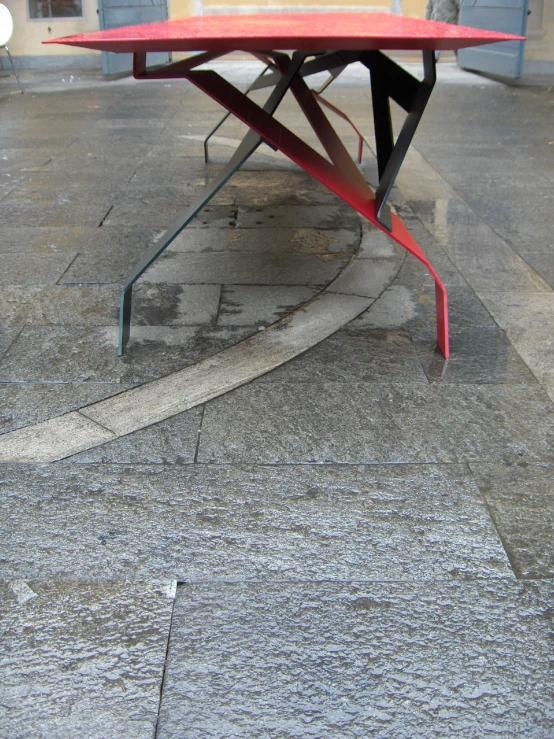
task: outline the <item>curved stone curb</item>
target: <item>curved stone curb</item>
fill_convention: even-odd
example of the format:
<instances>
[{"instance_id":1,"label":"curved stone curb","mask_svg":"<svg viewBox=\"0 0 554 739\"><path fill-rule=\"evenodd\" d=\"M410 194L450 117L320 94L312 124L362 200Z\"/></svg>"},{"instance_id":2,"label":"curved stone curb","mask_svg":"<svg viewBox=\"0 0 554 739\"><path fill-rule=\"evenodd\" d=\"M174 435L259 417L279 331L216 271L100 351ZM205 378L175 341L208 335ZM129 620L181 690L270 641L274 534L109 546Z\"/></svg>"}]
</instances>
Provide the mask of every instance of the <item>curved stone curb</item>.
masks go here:
<instances>
[{"instance_id":1,"label":"curved stone curb","mask_svg":"<svg viewBox=\"0 0 554 739\"><path fill-rule=\"evenodd\" d=\"M58 461L164 420L228 392L276 368L316 345L365 311L392 281L400 268L401 259L369 260L367 250L363 259L356 255L328 286L312 300L264 330L215 355L182 370L42 423L28 426L0 436L0 463L33 463Z\"/></svg>"}]
</instances>

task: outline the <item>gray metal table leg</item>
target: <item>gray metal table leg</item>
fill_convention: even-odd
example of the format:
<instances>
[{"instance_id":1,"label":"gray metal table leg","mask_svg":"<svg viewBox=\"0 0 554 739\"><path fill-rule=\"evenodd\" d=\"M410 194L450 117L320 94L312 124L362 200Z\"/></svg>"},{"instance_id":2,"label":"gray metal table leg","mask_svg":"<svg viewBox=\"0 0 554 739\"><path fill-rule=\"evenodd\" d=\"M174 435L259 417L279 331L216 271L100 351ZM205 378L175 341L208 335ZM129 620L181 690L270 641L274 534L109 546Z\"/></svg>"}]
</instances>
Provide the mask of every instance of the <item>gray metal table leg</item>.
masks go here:
<instances>
[{"instance_id":1,"label":"gray metal table leg","mask_svg":"<svg viewBox=\"0 0 554 739\"><path fill-rule=\"evenodd\" d=\"M21 86L18 74L17 73L12 57L7 46L4 46L4 47L6 51L15 77L20 91L23 95L24 92Z\"/></svg>"},{"instance_id":2,"label":"gray metal table leg","mask_svg":"<svg viewBox=\"0 0 554 739\"><path fill-rule=\"evenodd\" d=\"M214 196L240 167L247 160L263 141L260 135L251 130L246 135L231 159L214 181L204 187L191 205L179 219L169 228L161 242L153 245L136 265L129 277L121 293L119 327L118 356L122 355L129 338L132 300L132 287L141 276L198 213ZM273 114L289 88L293 78L305 59L305 54L296 52L289 61L286 71L282 75L264 106L266 112ZM283 59L286 55L280 55Z\"/></svg>"}]
</instances>

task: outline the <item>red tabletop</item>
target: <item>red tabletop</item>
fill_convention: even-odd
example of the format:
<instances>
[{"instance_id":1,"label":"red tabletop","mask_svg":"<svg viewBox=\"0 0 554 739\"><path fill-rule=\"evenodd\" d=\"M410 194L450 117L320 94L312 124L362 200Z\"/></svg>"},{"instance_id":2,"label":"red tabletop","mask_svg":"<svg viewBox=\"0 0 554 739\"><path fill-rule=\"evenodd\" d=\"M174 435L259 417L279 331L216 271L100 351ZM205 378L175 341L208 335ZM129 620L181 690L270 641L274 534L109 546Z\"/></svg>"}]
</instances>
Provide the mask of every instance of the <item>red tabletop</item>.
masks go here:
<instances>
[{"instance_id":1,"label":"red tabletop","mask_svg":"<svg viewBox=\"0 0 554 739\"><path fill-rule=\"evenodd\" d=\"M104 51L135 53L148 52L212 51L258 51L281 50L323 51L338 50L450 50L507 40L523 40L523 37L478 29L381 13L360 13L261 14L257 15L201 16L125 27L50 40L43 43L58 43Z\"/></svg>"}]
</instances>

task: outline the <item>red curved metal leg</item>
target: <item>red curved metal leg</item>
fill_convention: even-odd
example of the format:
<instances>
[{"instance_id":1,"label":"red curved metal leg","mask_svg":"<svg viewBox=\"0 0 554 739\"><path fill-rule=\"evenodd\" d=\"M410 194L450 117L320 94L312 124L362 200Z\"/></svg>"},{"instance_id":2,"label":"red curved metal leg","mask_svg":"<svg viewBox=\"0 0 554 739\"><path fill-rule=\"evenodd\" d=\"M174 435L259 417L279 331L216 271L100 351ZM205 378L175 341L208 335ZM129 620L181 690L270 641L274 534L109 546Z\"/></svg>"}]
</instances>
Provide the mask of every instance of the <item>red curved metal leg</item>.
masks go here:
<instances>
[{"instance_id":1,"label":"red curved metal leg","mask_svg":"<svg viewBox=\"0 0 554 739\"><path fill-rule=\"evenodd\" d=\"M392 220L393 228L391 233L379 223L372 220L378 228L389 235L397 243L423 263L435 280L436 325L437 331L437 341L446 360L450 357L449 340L448 303L447 290L432 265L400 218L393 213Z\"/></svg>"}]
</instances>

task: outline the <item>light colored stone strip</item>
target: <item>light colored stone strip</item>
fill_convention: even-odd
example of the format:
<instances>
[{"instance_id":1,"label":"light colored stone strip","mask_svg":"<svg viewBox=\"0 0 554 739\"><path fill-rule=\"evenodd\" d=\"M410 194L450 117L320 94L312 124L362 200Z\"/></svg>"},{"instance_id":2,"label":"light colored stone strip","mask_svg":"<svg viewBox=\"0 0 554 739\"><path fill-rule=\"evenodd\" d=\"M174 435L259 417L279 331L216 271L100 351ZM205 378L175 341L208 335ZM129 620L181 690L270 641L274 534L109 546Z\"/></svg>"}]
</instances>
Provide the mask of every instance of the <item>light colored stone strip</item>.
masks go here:
<instances>
[{"instance_id":1,"label":"light colored stone strip","mask_svg":"<svg viewBox=\"0 0 554 739\"><path fill-rule=\"evenodd\" d=\"M26 427L0 436L0 462L51 462L60 460L166 419L230 391L266 373L315 346L368 308L393 279L401 264L402 258L377 259L370 262L371 249L366 247L363 255L366 259L354 258L328 287L310 302L261 332L214 356L167 376L99 402L42 423ZM363 273L356 280L356 267ZM367 271L371 264L375 269Z\"/></svg>"},{"instance_id":2,"label":"light colored stone strip","mask_svg":"<svg viewBox=\"0 0 554 739\"><path fill-rule=\"evenodd\" d=\"M381 245L377 238L375 255L366 239L364 248L321 293L311 301L261 332L212 357L162 378L45 422L0 435L0 462L51 462L63 459L164 420L228 392L276 368L316 345L365 311L393 280L405 256L394 252L383 257Z\"/></svg>"},{"instance_id":3,"label":"light colored stone strip","mask_svg":"<svg viewBox=\"0 0 554 739\"><path fill-rule=\"evenodd\" d=\"M72 455L80 451L99 445L116 438L115 434L82 415L78 410L38 424L30 426L0 436L0 462L52 462Z\"/></svg>"},{"instance_id":4,"label":"light colored stone strip","mask_svg":"<svg viewBox=\"0 0 554 739\"><path fill-rule=\"evenodd\" d=\"M322 341L357 316L371 304L371 299L355 296L322 293L308 304L265 330L208 359L167 376L86 407L81 412L89 418L111 430L117 436L124 435L166 419L230 391L272 370Z\"/></svg>"},{"instance_id":5,"label":"light colored stone strip","mask_svg":"<svg viewBox=\"0 0 554 739\"><path fill-rule=\"evenodd\" d=\"M0 436L0 462L53 462L94 447L168 418L228 392L258 377L297 356L328 337L369 307L374 299L350 295L323 292L308 304L261 332L212 357L172 374L75 411L39 424L26 427Z\"/></svg>"}]
</instances>

